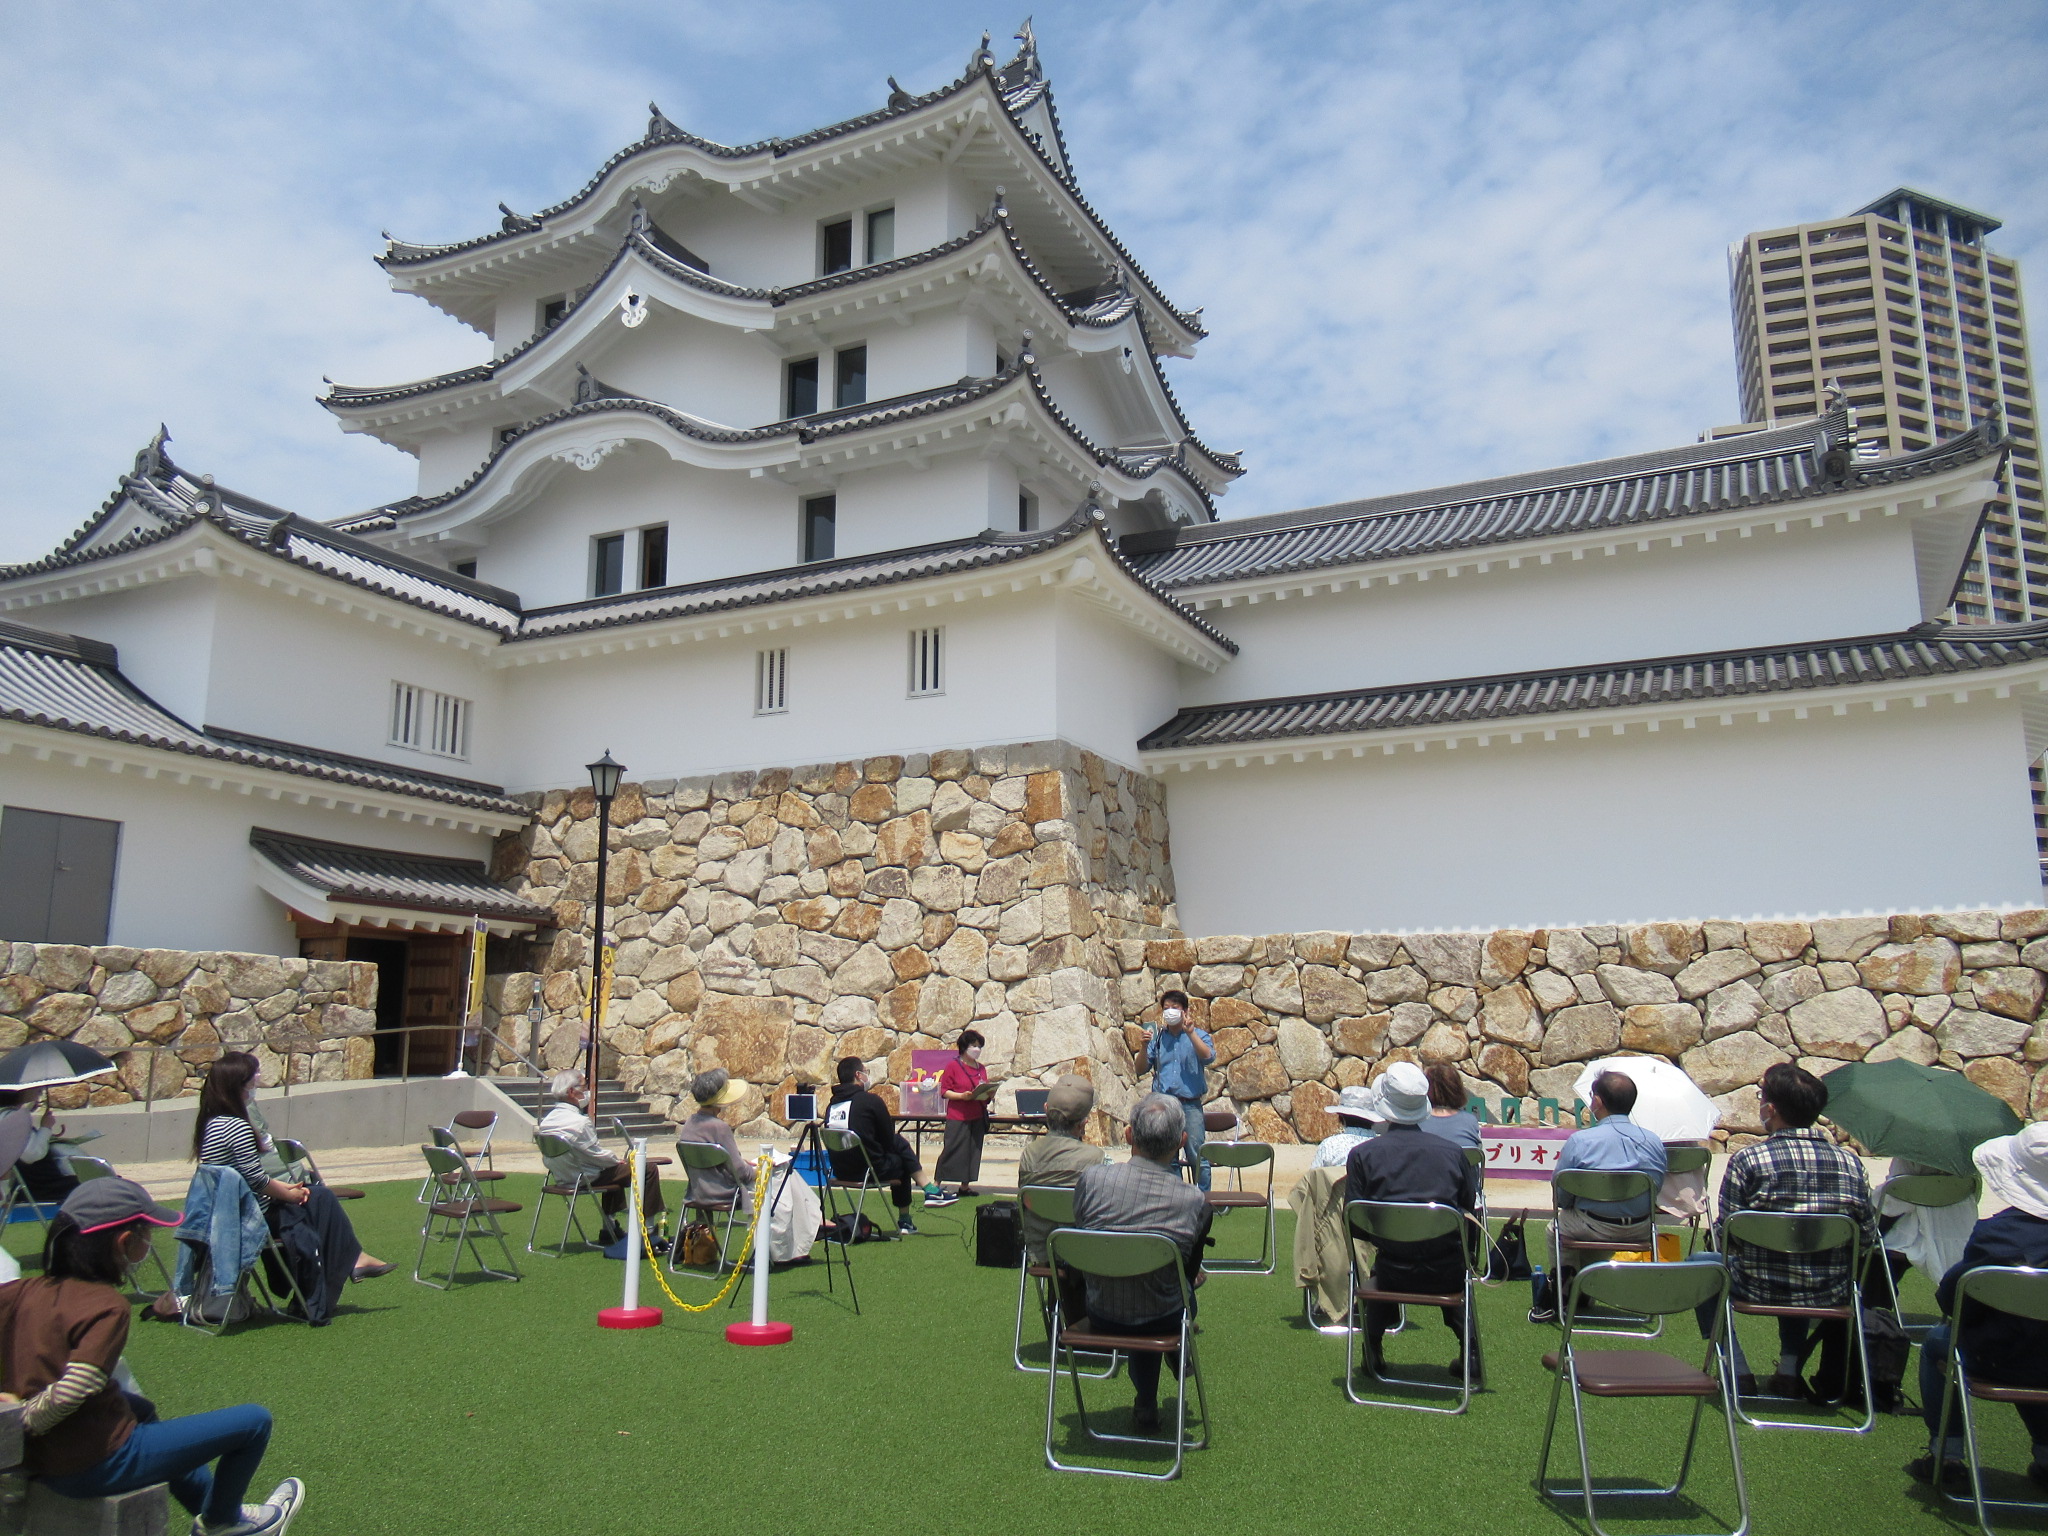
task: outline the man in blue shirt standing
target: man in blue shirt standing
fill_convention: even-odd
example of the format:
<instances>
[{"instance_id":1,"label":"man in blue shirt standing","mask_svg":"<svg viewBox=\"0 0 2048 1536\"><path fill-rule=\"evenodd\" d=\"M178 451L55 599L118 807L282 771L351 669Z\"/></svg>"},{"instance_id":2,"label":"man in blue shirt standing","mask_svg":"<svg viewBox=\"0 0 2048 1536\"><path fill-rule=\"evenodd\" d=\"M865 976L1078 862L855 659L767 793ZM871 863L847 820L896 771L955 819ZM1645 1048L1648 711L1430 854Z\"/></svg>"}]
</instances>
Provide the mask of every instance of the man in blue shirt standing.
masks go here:
<instances>
[{"instance_id":1,"label":"man in blue shirt standing","mask_svg":"<svg viewBox=\"0 0 2048 1536\"><path fill-rule=\"evenodd\" d=\"M1182 1152L1198 1186L1205 1191L1210 1188L1210 1166L1199 1155L1205 1136L1203 1101L1207 1093L1206 1066L1214 1057L1213 1041L1207 1032L1194 1027L1188 1019L1188 998L1182 990L1170 989L1161 994L1161 1022L1148 1032L1141 1068L1153 1071L1153 1090L1180 1103L1187 1130Z\"/></svg>"},{"instance_id":2,"label":"man in blue shirt standing","mask_svg":"<svg viewBox=\"0 0 2048 1536\"><path fill-rule=\"evenodd\" d=\"M1590 1107L1595 1122L1566 1139L1554 1169L1559 1174L1576 1169L1607 1172L1642 1172L1652 1176L1651 1191L1627 1201L1579 1200L1560 1189L1556 1193L1555 1231L1560 1240L1611 1243L1618 1249L1648 1248L1654 1243L1653 1219L1656 1190L1666 1176L1668 1161L1664 1143L1629 1119L1637 1097L1637 1084L1624 1074L1612 1071L1601 1074L1591 1088ZM1557 1308L1567 1301L1579 1264L1561 1249L1557 1277L1548 1307L1531 1313L1531 1322L1555 1321Z\"/></svg>"}]
</instances>

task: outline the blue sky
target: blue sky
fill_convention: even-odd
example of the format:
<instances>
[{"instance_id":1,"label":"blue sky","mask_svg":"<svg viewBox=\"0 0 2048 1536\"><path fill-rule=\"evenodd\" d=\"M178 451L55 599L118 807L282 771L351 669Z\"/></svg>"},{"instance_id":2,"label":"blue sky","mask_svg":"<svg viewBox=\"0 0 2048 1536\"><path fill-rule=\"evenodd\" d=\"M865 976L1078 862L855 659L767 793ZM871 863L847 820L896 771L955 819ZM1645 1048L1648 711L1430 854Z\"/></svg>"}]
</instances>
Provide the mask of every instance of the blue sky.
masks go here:
<instances>
[{"instance_id":1,"label":"blue sky","mask_svg":"<svg viewBox=\"0 0 2048 1536\"><path fill-rule=\"evenodd\" d=\"M2048 221L2048 5L1996 3L1572 3L1036 0L1036 28L1084 190L1177 303L1204 306L1212 338L1172 377L1205 440L1246 454L1250 472L1222 506L1241 515L1669 445L1736 418L1724 248L1747 231L1846 212L1903 183L2005 219L1994 245L2040 272ZM413 461L337 429L314 401L321 379L388 383L480 360L488 345L419 301L389 293L372 261L380 230L431 241L493 228L499 199L525 210L559 199L643 128L649 98L691 130L730 142L799 131L879 106L891 74L916 91L955 77L985 26L1003 46L1023 14L940 1L595 0L36 5L0 4L0 293L7 295L0 333L0 560L34 557L91 514L160 419L180 462L239 489L323 518L408 493Z\"/></svg>"}]
</instances>

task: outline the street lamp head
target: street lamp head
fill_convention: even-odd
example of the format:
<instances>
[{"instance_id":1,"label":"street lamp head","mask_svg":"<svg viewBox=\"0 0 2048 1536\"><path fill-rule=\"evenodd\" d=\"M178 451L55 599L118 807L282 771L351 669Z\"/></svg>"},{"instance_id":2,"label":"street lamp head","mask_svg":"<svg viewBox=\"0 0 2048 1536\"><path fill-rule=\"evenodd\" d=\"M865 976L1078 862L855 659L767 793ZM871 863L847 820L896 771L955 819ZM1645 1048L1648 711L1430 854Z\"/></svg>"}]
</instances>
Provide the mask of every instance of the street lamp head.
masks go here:
<instances>
[{"instance_id":1,"label":"street lamp head","mask_svg":"<svg viewBox=\"0 0 2048 1536\"><path fill-rule=\"evenodd\" d=\"M587 765L592 786L597 798L602 801L609 801L614 798L625 769L623 765L613 760L608 750L600 759Z\"/></svg>"}]
</instances>

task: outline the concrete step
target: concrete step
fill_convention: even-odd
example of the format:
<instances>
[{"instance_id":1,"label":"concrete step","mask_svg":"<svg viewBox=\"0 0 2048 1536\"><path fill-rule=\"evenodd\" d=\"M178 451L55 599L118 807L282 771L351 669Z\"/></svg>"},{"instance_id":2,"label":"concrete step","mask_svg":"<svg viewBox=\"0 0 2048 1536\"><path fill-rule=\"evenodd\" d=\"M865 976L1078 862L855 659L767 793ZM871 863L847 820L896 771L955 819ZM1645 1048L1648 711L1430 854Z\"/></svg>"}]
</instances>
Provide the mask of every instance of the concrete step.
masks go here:
<instances>
[{"instance_id":1,"label":"concrete step","mask_svg":"<svg viewBox=\"0 0 2048 1536\"><path fill-rule=\"evenodd\" d=\"M658 1138L671 1131L671 1123L664 1117L654 1113L648 1103L613 1082L601 1081L597 1086L595 1117L601 1135L612 1135L616 1130L615 1120L623 1123L629 1135ZM532 1079L500 1079L493 1082L522 1108L538 1117L543 1112L544 1084Z\"/></svg>"}]
</instances>

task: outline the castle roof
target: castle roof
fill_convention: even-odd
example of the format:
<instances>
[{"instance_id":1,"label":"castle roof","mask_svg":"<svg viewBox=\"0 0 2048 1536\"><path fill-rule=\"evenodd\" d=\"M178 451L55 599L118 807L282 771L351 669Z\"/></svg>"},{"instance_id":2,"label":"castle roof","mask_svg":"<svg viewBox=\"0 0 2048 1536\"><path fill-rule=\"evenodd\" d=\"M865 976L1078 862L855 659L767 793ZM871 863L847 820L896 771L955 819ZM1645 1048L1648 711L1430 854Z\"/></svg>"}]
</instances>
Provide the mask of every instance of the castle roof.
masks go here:
<instances>
[{"instance_id":1,"label":"castle roof","mask_svg":"<svg viewBox=\"0 0 2048 1536\"><path fill-rule=\"evenodd\" d=\"M552 924L553 912L494 883L482 861L361 847L261 828L251 828L249 845L280 872L336 901L409 910L480 916L523 925Z\"/></svg>"}]
</instances>

